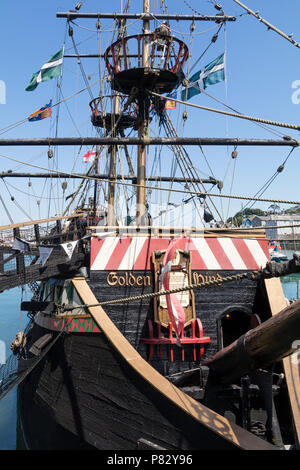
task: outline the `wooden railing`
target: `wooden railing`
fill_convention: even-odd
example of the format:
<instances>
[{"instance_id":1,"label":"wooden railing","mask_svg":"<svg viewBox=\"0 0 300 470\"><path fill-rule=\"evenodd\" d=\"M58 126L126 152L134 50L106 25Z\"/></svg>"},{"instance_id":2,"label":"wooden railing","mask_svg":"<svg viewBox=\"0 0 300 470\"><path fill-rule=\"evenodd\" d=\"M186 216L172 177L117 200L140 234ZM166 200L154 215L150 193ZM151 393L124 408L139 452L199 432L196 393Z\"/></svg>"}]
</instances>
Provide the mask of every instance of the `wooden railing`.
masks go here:
<instances>
[{"instance_id":1,"label":"wooden railing","mask_svg":"<svg viewBox=\"0 0 300 470\"><path fill-rule=\"evenodd\" d=\"M0 292L6 289L22 285L56 275L70 272L77 269L81 266L87 265L86 254L86 243L83 243L81 239L86 233L86 228L88 224L97 222L94 216L90 217L87 213L78 213L70 216L49 218L7 225L0 227ZM39 261L39 245L54 245L53 254L44 266ZM78 244L71 260L68 260L66 256L63 256L63 250L59 245L66 242L78 240ZM20 251L12 248L13 244L16 237L29 244L29 249ZM63 228L62 225L62 220L67 221Z\"/></svg>"},{"instance_id":2,"label":"wooden railing","mask_svg":"<svg viewBox=\"0 0 300 470\"><path fill-rule=\"evenodd\" d=\"M188 47L180 40L173 37L167 39L154 33L148 34L140 34L126 37L113 43L106 51L104 55L108 72L114 74L130 69L142 67L143 48L146 43L150 45L149 62L149 67L161 69L176 73L183 68L188 56ZM163 52L161 49L161 42L165 42Z\"/></svg>"}]
</instances>

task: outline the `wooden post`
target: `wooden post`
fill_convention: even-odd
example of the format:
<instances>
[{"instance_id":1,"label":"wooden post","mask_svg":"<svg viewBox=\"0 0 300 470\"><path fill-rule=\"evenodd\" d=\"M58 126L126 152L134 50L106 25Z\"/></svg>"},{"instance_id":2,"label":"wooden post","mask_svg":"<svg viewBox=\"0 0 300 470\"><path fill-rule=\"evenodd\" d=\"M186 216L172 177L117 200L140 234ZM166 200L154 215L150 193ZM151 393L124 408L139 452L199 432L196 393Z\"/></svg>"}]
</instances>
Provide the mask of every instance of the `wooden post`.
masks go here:
<instances>
[{"instance_id":1,"label":"wooden post","mask_svg":"<svg viewBox=\"0 0 300 470\"><path fill-rule=\"evenodd\" d=\"M277 314L245 334L228 346L219 351L211 358L204 361L201 365L208 366L211 370L214 377L221 383L231 383L236 379L254 370L265 367L284 358L294 352L293 343L300 341L300 300L287 307L285 302L280 305L281 311Z\"/></svg>"},{"instance_id":2,"label":"wooden post","mask_svg":"<svg viewBox=\"0 0 300 470\"><path fill-rule=\"evenodd\" d=\"M39 226L38 224L34 224L34 231L35 235L36 245L40 244L40 237Z\"/></svg>"},{"instance_id":3,"label":"wooden post","mask_svg":"<svg viewBox=\"0 0 300 470\"><path fill-rule=\"evenodd\" d=\"M24 254L20 252L16 254L16 266L17 274L25 274L25 267ZM15 228L13 229L14 235L14 237L16 237L20 238L20 230L19 228Z\"/></svg>"},{"instance_id":4,"label":"wooden post","mask_svg":"<svg viewBox=\"0 0 300 470\"><path fill-rule=\"evenodd\" d=\"M293 419L295 440L298 450L300 446L300 405L299 398L300 382L299 359L299 352L296 351L290 356L283 359L283 365L287 387ZM272 315L275 317L281 314L279 313L284 307L286 302L281 283L279 278L271 278L264 281ZM296 340L300 341L300 335Z\"/></svg>"},{"instance_id":5,"label":"wooden post","mask_svg":"<svg viewBox=\"0 0 300 470\"><path fill-rule=\"evenodd\" d=\"M4 266L3 259L4 261L3 251L0 251L0 274L4 273Z\"/></svg>"},{"instance_id":6,"label":"wooden post","mask_svg":"<svg viewBox=\"0 0 300 470\"><path fill-rule=\"evenodd\" d=\"M136 218L137 225L145 225L145 213L146 211L145 202L146 204L145 195L146 161L146 146L141 144L138 148L137 185L138 183L136 203L137 201ZM138 130L138 138L144 139L148 137L148 109L146 110L147 103L145 103L145 93L141 93L139 100L139 113L143 113L144 115ZM143 69L149 66L149 50L150 40L148 36L143 37L142 65ZM150 24L149 20L143 20L143 35L150 33ZM144 0L144 14L150 14L150 0Z\"/></svg>"}]
</instances>

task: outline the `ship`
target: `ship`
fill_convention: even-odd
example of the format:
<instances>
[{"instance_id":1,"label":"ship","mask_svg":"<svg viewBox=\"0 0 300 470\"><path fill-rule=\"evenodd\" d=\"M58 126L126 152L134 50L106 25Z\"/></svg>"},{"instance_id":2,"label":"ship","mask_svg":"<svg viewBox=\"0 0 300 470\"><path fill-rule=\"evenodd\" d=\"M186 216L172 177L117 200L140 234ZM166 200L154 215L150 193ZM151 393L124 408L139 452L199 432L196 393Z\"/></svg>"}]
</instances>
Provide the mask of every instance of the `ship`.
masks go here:
<instances>
[{"instance_id":1,"label":"ship","mask_svg":"<svg viewBox=\"0 0 300 470\"><path fill-rule=\"evenodd\" d=\"M298 300L288 305L282 289L279 276L300 269L297 256L278 267L271 259L264 229L235 227L219 219L212 188L222 189L222 182L211 176L205 179L199 176L186 149L188 145L233 145L232 159L236 158L238 145L251 145L251 140L186 137L179 136L168 111L187 101L187 93L192 90L187 68L190 52L186 42L177 38L172 23L188 20L192 34L197 22L210 21L219 29L236 18L225 14L218 2L212 15L201 15L194 10L188 15L169 14L164 1L160 12L151 11L151 0L143 0L137 13L131 13L129 0L117 13L81 12L82 1L71 11L57 13L57 17L66 19L67 31L80 67L82 58L74 40L74 25L88 18L96 22L96 32L101 34L101 21L109 19L115 22L116 37L96 58L102 66L100 94L89 101L91 122L95 133L93 137L54 137L42 139L2 140L1 145L48 145L48 159L52 159L55 145L89 146L84 156L90 167L85 174L66 174L54 168L50 174L39 174L40 178L73 178L80 181L60 215L0 227L4 231L13 231L13 246L1 245L1 291L19 285L29 285L33 299L21 302L20 309L30 317L26 330L18 333L11 346L16 367L1 375L0 387L6 391L18 384L18 420L25 448L35 450L86 449L123 451L284 450L299 448L300 426L298 348L300 310ZM158 157L168 159L169 175L161 174ZM175 223L174 211L182 212L183 206L186 218L185 224ZM99 172L103 151L107 156L107 174ZM167 204L163 206L155 196L167 190ZM139 25L138 33L128 34L130 20ZM134 197L136 201L134 214L124 207ZM293 139L285 138L278 145L295 146ZM218 73L224 73L220 62L211 66ZM13 259L17 265L9 271L3 268ZM150 160L149 151L158 147L159 151ZM136 170L131 163L133 150L136 154ZM35 178L33 173L21 177ZM12 176L3 172L2 179ZM122 188L127 199L116 188ZM183 123L188 118L184 110ZM178 194L185 199L179 203Z\"/></svg>"}]
</instances>

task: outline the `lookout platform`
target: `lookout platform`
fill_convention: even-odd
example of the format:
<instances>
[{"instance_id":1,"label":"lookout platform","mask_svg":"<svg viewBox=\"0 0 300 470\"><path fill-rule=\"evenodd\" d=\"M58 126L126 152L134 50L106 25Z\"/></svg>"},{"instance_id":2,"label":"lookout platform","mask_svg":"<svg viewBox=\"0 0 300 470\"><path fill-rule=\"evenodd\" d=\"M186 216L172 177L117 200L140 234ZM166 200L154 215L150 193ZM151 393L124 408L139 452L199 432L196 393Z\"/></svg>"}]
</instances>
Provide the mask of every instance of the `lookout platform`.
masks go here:
<instances>
[{"instance_id":1,"label":"lookout platform","mask_svg":"<svg viewBox=\"0 0 300 470\"><path fill-rule=\"evenodd\" d=\"M115 42L107 49L104 55L107 69L111 77L111 88L125 94L130 94L133 88L141 90L155 90L160 93L170 93L181 83L184 77L183 70L184 65L188 57L188 48L182 41L172 36L161 36L156 33L148 33L129 36ZM144 66L145 60L145 54L148 58L147 67Z\"/></svg>"}]
</instances>

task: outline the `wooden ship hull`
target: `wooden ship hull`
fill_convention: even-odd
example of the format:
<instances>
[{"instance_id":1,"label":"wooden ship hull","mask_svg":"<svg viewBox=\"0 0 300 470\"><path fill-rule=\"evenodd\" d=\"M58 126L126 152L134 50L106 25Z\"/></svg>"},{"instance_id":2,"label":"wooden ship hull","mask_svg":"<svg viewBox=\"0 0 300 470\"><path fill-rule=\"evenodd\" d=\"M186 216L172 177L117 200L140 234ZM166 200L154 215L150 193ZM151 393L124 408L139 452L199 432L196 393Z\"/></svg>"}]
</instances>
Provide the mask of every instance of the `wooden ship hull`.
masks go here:
<instances>
[{"instance_id":1,"label":"wooden ship hull","mask_svg":"<svg viewBox=\"0 0 300 470\"><path fill-rule=\"evenodd\" d=\"M199 449L276 449L295 442L291 427L292 417L281 404L288 401L286 388L276 386L276 378L280 373L280 364L276 371L271 393L266 400L256 382L245 385L240 377L227 384L212 385L208 368L198 366L257 325L257 311L263 323L272 316L265 289L251 278L251 274L267 261L267 240L262 238L199 237L189 238L190 275L194 285L193 295L189 294L195 308L181 335L181 346L176 345L176 336L172 327L159 316L159 305L165 305L158 297L140 298L155 292L155 253L161 254L174 240L156 237L103 237L99 234L91 241L91 262L86 277L78 275L68 279L61 276L44 281L39 300L57 302L61 305L71 303L77 309L63 314L47 310L35 314L27 348L43 343L43 339L50 335L53 340L63 329L65 331L46 356L19 386L20 420L26 444L31 449L62 449L93 448L105 450L176 449L194 450ZM277 414L273 415L273 431L268 422L270 418L268 407L269 400L277 402ZM100 303L137 296L136 300L101 307ZM229 278L229 282L220 285L220 280ZM30 311L38 307L33 301Z\"/></svg>"},{"instance_id":2,"label":"wooden ship hull","mask_svg":"<svg viewBox=\"0 0 300 470\"><path fill-rule=\"evenodd\" d=\"M96 19L97 32L101 29L100 17L117 21L117 39L104 52L105 69L100 81L100 95L90 101L92 124L96 127L97 137L2 140L1 145L47 145L49 159L54 157L51 147L57 145L80 145L91 145L96 149L83 155L91 165L85 174L50 171L48 176L60 178L80 178L81 182L73 193L65 197L66 181L62 183L63 201L67 203L62 216L31 223L31 262L26 266L20 230L27 224L11 224L15 247L5 250L9 257L0 259L0 270L10 258L16 258L16 273L0 274L0 290L41 281L31 302L22 302L21 309L29 312L31 320L26 331L26 344L14 345L19 356L19 420L26 448L33 449L167 450L276 450L299 445L300 412L298 403L299 372L284 359L293 352L291 345L300 335L300 320L290 323L292 312L277 315L286 305L280 284L272 285L261 278L262 270L269 261L268 241L261 230L229 229L210 197L229 195L209 193L204 185L216 186L221 194L224 183L213 178L201 179L185 147L208 145L233 145L232 159L236 158L238 145L296 145L290 137L275 141L251 139L180 137L166 111L166 101L183 103L169 96L181 86L186 95L193 84L183 73L190 51L185 43L173 36L166 22L151 30L150 23L159 19L151 13L149 0L143 0L143 13L132 16L125 13L116 14L88 13L87 17ZM184 210L191 199L197 221L182 222L182 228L158 226L173 206ZM161 175L158 167L147 176L149 167L148 150L154 144L168 149L173 161L165 159L168 175ZM150 195L155 190L181 193L186 198L177 205L165 197L165 209L153 214ZM227 17L219 4L214 4L219 13L210 17L193 13L182 18L193 22L189 32L195 31L195 21L214 21L221 28L226 21L235 21L236 17ZM80 17L80 1L74 10L56 15L67 19L69 35L76 51L71 20ZM131 17L142 21L143 34L127 35L126 21ZM221 82L224 73L223 54L210 64L217 71ZM106 176L101 175L99 159L103 148L107 149ZM123 185L125 209L122 214L120 193L115 190L119 183ZM47 227L42 238L38 225L56 221L56 227ZM136 146L136 172L131 163L130 146ZM129 174L124 176L120 153L125 155ZM179 20L178 16L162 12L161 20ZM97 219L100 200L105 201L104 215ZM265 351L261 338L267 338L267 354L256 354ZM103 83L111 88L109 95L103 94ZM287 325L288 333L280 336L279 331ZM134 196L136 205L132 214L131 200ZM125 192L127 184L132 190L131 197ZM45 173L28 176L48 178ZM174 183L186 184L178 189L173 188ZM49 248L47 259L40 255ZM182 121L186 121L188 113L184 111ZM130 137L132 131L137 131L137 137ZM117 175L118 158L121 174ZM82 67L79 53L75 56ZM92 191L88 183L95 181ZM217 41L217 32L210 42ZM93 153L96 160L88 161Z\"/></svg>"}]
</instances>

